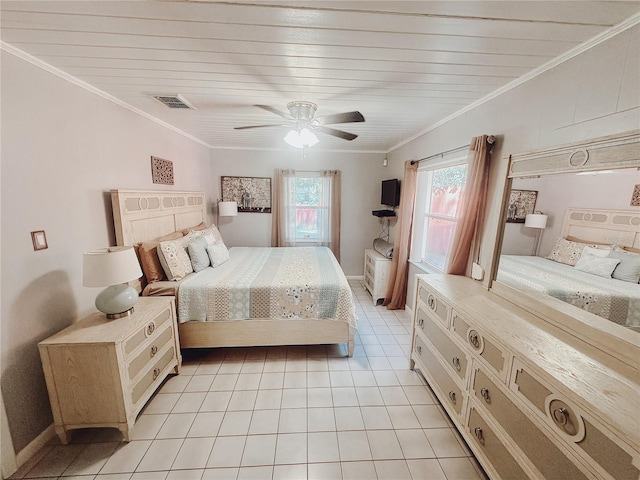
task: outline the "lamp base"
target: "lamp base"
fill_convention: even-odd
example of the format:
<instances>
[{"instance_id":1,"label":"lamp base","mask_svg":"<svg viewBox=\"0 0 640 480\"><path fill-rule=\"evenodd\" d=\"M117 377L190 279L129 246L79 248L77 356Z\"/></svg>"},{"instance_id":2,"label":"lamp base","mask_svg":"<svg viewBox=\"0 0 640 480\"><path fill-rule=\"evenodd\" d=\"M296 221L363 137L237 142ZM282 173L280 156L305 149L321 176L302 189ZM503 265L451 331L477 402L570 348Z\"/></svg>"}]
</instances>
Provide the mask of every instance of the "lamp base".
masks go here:
<instances>
[{"instance_id":1,"label":"lamp base","mask_svg":"<svg viewBox=\"0 0 640 480\"><path fill-rule=\"evenodd\" d=\"M127 284L111 285L103 290L96 298L95 305L98 310L106 314L108 319L115 319L133 314L133 307L139 298L136 290Z\"/></svg>"}]
</instances>

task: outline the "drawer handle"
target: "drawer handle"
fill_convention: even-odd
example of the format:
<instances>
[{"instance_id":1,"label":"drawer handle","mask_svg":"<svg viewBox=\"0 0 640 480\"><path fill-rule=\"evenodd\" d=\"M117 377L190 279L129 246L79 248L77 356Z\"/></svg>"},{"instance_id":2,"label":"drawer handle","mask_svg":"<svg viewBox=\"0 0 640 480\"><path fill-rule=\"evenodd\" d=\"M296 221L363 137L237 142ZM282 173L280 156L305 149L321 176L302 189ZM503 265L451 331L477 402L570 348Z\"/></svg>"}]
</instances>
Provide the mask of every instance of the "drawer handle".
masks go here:
<instances>
[{"instance_id":1,"label":"drawer handle","mask_svg":"<svg viewBox=\"0 0 640 480\"><path fill-rule=\"evenodd\" d=\"M418 326L422 329L424 329L424 319L422 318L421 317L418 321Z\"/></svg>"},{"instance_id":2,"label":"drawer handle","mask_svg":"<svg viewBox=\"0 0 640 480\"><path fill-rule=\"evenodd\" d=\"M154 368L153 373L153 380L156 380L160 374L160 369L158 368Z\"/></svg>"},{"instance_id":3,"label":"drawer handle","mask_svg":"<svg viewBox=\"0 0 640 480\"><path fill-rule=\"evenodd\" d=\"M456 404L456 395L454 391L450 391L448 394L448 395L450 399L453 404Z\"/></svg>"},{"instance_id":4,"label":"drawer handle","mask_svg":"<svg viewBox=\"0 0 640 480\"><path fill-rule=\"evenodd\" d=\"M416 347L416 351L417 351L420 356L422 352L421 346L419 345L417 346Z\"/></svg>"},{"instance_id":5,"label":"drawer handle","mask_svg":"<svg viewBox=\"0 0 640 480\"><path fill-rule=\"evenodd\" d=\"M468 336L468 340L471 345L476 348L479 348L480 344L478 335L476 331L472 330L471 329Z\"/></svg>"},{"instance_id":6,"label":"drawer handle","mask_svg":"<svg viewBox=\"0 0 640 480\"><path fill-rule=\"evenodd\" d=\"M146 330L147 336L151 335L155 330L155 323L153 322L151 322L147 325Z\"/></svg>"},{"instance_id":7,"label":"drawer handle","mask_svg":"<svg viewBox=\"0 0 640 480\"><path fill-rule=\"evenodd\" d=\"M454 357L452 360L452 365L459 371L461 370L461 366L459 357Z\"/></svg>"},{"instance_id":8,"label":"drawer handle","mask_svg":"<svg viewBox=\"0 0 640 480\"><path fill-rule=\"evenodd\" d=\"M479 427L477 427L474 429L474 433L476 437L481 444L484 444L483 430Z\"/></svg>"},{"instance_id":9,"label":"drawer handle","mask_svg":"<svg viewBox=\"0 0 640 480\"><path fill-rule=\"evenodd\" d=\"M154 357L158 350L158 347L154 345L153 345L150 350L150 357Z\"/></svg>"},{"instance_id":10,"label":"drawer handle","mask_svg":"<svg viewBox=\"0 0 640 480\"><path fill-rule=\"evenodd\" d=\"M480 391L480 393L482 397L487 403L490 402L490 397L489 392L487 388L483 387Z\"/></svg>"},{"instance_id":11,"label":"drawer handle","mask_svg":"<svg viewBox=\"0 0 640 480\"><path fill-rule=\"evenodd\" d=\"M427 303L428 305L432 310L435 309L435 299L434 297L430 295L427 300Z\"/></svg>"},{"instance_id":12,"label":"drawer handle","mask_svg":"<svg viewBox=\"0 0 640 480\"><path fill-rule=\"evenodd\" d=\"M569 419L569 415L566 409L562 407L559 408L554 410L553 413L554 421L559 425L563 426L567 424Z\"/></svg>"}]
</instances>

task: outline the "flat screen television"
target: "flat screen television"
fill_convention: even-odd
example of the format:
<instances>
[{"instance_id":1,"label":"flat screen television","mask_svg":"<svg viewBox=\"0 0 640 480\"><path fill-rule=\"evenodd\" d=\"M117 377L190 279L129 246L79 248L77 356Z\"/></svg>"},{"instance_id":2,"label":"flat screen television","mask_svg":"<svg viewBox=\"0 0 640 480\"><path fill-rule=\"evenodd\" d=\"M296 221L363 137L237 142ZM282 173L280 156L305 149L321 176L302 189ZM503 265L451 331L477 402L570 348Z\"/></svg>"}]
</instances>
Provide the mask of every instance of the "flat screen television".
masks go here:
<instances>
[{"instance_id":1,"label":"flat screen television","mask_svg":"<svg viewBox=\"0 0 640 480\"><path fill-rule=\"evenodd\" d=\"M391 179L382 181L381 192L381 204L386 206L395 207L399 205L400 195L400 181L397 179Z\"/></svg>"}]
</instances>

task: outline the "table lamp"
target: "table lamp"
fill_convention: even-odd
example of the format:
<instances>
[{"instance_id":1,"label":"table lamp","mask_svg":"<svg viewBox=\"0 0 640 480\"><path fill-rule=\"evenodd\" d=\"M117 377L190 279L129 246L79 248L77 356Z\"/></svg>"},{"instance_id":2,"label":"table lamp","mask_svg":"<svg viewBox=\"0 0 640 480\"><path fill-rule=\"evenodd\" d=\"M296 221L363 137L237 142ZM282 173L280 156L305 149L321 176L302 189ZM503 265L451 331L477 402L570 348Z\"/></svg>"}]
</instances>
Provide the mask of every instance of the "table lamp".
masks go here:
<instances>
[{"instance_id":1,"label":"table lamp","mask_svg":"<svg viewBox=\"0 0 640 480\"><path fill-rule=\"evenodd\" d=\"M540 242L543 230L546 228L547 219L547 215L543 214L540 212L534 212L536 213L526 215L525 220L524 226L529 228L533 228L537 229L536 237L532 254L537 257L540 244Z\"/></svg>"},{"instance_id":2,"label":"table lamp","mask_svg":"<svg viewBox=\"0 0 640 480\"><path fill-rule=\"evenodd\" d=\"M133 307L138 299L138 292L126 283L139 278L143 275L133 247L111 247L83 253L83 286L88 287L107 287L96 296L95 305L98 310L106 314L108 319L117 319L133 313Z\"/></svg>"}]
</instances>

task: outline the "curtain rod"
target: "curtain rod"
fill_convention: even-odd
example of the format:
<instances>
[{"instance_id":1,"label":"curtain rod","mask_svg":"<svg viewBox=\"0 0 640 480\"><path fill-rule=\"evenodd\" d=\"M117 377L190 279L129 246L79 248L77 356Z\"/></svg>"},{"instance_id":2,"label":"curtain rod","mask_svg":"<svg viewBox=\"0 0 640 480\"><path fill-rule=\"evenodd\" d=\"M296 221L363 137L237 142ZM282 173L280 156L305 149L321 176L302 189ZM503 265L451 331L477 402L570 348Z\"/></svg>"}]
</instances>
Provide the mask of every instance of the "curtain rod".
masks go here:
<instances>
[{"instance_id":1,"label":"curtain rod","mask_svg":"<svg viewBox=\"0 0 640 480\"><path fill-rule=\"evenodd\" d=\"M471 144L468 144L452 149L426 157L417 160L413 160L409 163L412 165L428 160L438 157L443 157L445 155L469 148ZM487 138L487 143L491 145L495 142L495 136L489 135Z\"/></svg>"}]
</instances>

